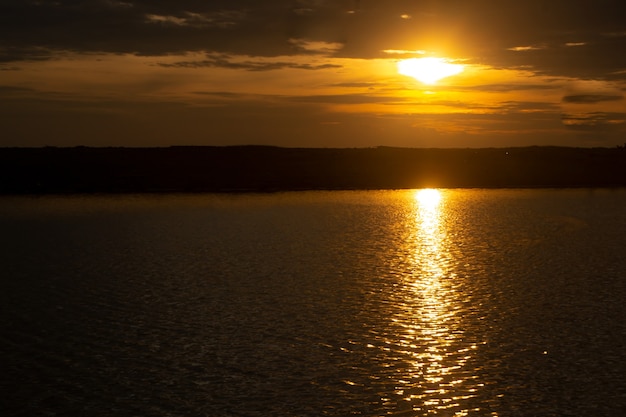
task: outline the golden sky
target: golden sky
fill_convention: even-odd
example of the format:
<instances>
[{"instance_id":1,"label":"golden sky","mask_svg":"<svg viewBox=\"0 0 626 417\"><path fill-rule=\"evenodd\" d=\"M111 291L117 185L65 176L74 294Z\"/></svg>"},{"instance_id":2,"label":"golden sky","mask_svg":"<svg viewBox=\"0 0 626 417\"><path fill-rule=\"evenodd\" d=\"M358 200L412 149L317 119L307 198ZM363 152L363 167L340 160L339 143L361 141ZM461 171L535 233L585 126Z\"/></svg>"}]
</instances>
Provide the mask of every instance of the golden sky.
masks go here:
<instances>
[{"instance_id":1,"label":"golden sky","mask_svg":"<svg viewBox=\"0 0 626 417\"><path fill-rule=\"evenodd\" d=\"M546 145L575 146L614 146L626 143L626 7L622 1L551 1L439 0L340 1L322 0L278 1L120 1L108 0L14 1L0 3L0 146L146 146L258 144L300 147L349 147L380 146L427 147L476 147ZM448 63L463 66L463 71L429 84L398 72L400 61L417 58L440 58Z\"/></svg>"}]
</instances>

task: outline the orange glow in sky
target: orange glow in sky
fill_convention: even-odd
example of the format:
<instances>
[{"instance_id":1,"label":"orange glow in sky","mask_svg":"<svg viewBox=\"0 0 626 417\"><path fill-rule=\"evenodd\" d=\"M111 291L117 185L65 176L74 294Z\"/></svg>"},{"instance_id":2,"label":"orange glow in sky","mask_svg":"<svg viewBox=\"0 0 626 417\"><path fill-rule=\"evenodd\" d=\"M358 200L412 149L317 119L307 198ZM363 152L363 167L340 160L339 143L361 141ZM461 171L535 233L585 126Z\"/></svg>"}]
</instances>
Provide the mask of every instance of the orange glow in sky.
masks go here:
<instances>
[{"instance_id":1,"label":"orange glow in sky","mask_svg":"<svg viewBox=\"0 0 626 417\"><path fill-rule=\"evenodd\" d=\"M418 2L412 0L341 2L331 0L198 2L190 0L143 2L133 0L85 2L78 10L70 0L0 3L0 17L11 16L0 35L0 146L139 146L260 144L293 147L352 147L395 146L399 147L604 146L623 145L626 132L626 54L626 25L621 6L598 8L589 0L589 7L571 7L569 3L532 0L512 5L496 0L473 2ZM590 19L580 20L579 11L583 9Z\"/></svg>"}]
</instances>

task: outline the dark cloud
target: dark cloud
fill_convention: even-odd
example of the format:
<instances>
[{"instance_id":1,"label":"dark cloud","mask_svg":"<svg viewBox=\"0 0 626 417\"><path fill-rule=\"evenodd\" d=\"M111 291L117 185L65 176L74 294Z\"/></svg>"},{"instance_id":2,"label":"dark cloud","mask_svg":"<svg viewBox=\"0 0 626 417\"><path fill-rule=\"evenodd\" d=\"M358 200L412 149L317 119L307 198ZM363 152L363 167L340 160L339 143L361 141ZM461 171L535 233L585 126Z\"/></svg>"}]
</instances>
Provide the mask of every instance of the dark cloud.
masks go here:
<instances>
[{"instance_id":1,"label":"dark cloud","mask_svg":"<svg viewBox=\"0 0 626 417\"><path fill-rule=\"evenodd\" d=\"M315 100L298 99L291 96L243 94L219 90L196 93L207 97L206 105L188 105L178 102L141 100L129 101L80 99L37 94L37 99L18 98L10 100L0 100L0 124L3 128L2 146L41 146L45 145L68 146L83 144L93 146L168 146L174 144L192 145L269 144L284 146L313 146L344 147L385 145L415 147L465 147L520 146L542 144L581 146L600 132L608 139L593 144L623 144L624 130L603 130L580 127L563 128L558 111L548 109L542 112L523 111L540 108L542 103L522 102L504 102L501 107L509 110L500 112L433 114L408 113L396 114L378 114L374 117L368 112L333 112L328 110L327 104L389 103L396 98L378 98L366 95L356 96L317 96ZM613 120L615 124L626 119L626 114L605 114L605 120ZM30 90L13 91L17 97L27 96ZM572 138L571 131L582 134L582 139ZM459 109L464 103L457 102Z\"/></svg>"},{"instance_id":2,"label":"dark cloud","mask_svg":"<svg viewBox=\"0 0 626 417\"><path fill-rule=\"evenodd\" d=\"M332 68L341 68L341 65L331 64L320 64L296 63L280 61L273 62L271 61L252 61L250 60L238 62L227 56L212 56L208 55L207 59L192 61L183 61L172 63L160 63L159 65L163 67L196 68L217 67L233 69L238 69L250 71L266 71L290 68L293 69L312 70L316 70Z\"/></svg>"},{"instance_id":3,"label":"dark cloud","mask_svg":"<svg viewBox=\"0 0 626 417\"><path fill-rule=\"evenodd\" d=\"M501 117L496 115L528 114L533 113L535 118L551 117L560 114L560 109L557 104L541 102L510 101L500 103L494 106L484 105L472 102L448 100L431 100L420 102L405 97L385 96L366 94L311 95L307 96L267 95L236 93L221 91L200 91L195 94L216 98L214 104L242 100L259 103L266 102L281 103L286 106L294 104L335 105L381 104L390 105L409 105L413 108L439 106L464 110L490 110L488 118ZM468 117L484 118L484 115ZM442 117L452 117L447 114Z\"/></svg>"},{"instance_id":4,"label":"dark cloud","mask_svg":"<svg viewBox=\"0 0 626 417\"><path fill-rule=\"evenodd\" d=\"M567 128L582 131L613 132L618 131L626 133L626 113L604 112L589 112L587 113L577 113L579 114L566 113L562 114L562 122Z\"/></svg>"},{"instance_id":5,"label":"dark cloud","mask_svg":"<svg viewBox=\"0 0 626 417\"><path fill-rule=\"evenodd\" d=\"M561 88L560 86L548 83L540 84L501 83L497 84L483 84L468 86L451 86L448 90L467 91L501 92L525 91L540 90L553 90Z\"/></svg>"},{"instance_id":6,"label":"dark cloud","mask_svg":"<svg viewBox=\"0 0 626 417\"><path fill-rule=\"evenodd\" d=\"M54 51L103 52L160 55L190 51L201 51L252 56L274 56L305 53L293 40L298 39L341 44L342 50L332 51L341 56L366 58L384 56L383 49L426 50L468 58L471 62L504 67L522 67L542 74L623 80L626 75L626 4L621 0L529 0L522 2L494 0L464 0L430 1L396 0L383 2L376 0L211 0L58 0L54 1L4 0L0 3L0 63L27 59L44 59Z\"/></svg>"},{"instance_id":7,"label":"dark cloud","mask_svg":"<svg viewBox=\"0 0 626 417\"><path fill-rule=\"evenodd\" d=\"M345 104L360 104L383 103L393 103L406 102L406 99L397 97L383 96L376 96L364 94L340 94L338 95L321 95L299 96L293 96L290 100L294 102L309 103Z\"/></svg>"},{"instance_id":8,"label":"dark cloud","mask_svg":"<svg viewBox=\"0 0 626 417\"><path fill-rule=\"evenodd\" d=\"M471 63L479 63L505 68L523 68L540 74L609 79L623 79L625 75L618 72L626 67L626 56L618 51L626 49L626 4L620 0L580 1L568 1L556 0L548 1L530 0L522 2L486 0L452 0L444 2L394 2L398 7L392 7L386 2L363 2L364 11L353 26L354 30L343 54L364 55L372 44L380 48L392 41L394 48L413 50L419 49L440 51L469 58ZM399 19L401 10L414 17L410 19Z\"/></svg>"},{"instance_id":9,"label":"dark cloud","mask_svg":"<svg viewBox=\"0 0 626 417\"><path fill-rule=\"evenodd\" d=\"M569 95L563 97L563 101L569 103L588 104L593 103L597 103L609 101L617 101L625 99L622 95L616 95L594 94L581 94L579 95Z\"/></svg>"},{"instance_id":10,"label":"dark cloud","mask_svg":"<svg viewBox=\"0 0 626 417\"><path fill-rule=\"evenodd\" d=\"M330 84L330 86L337 87L359 88L375 88L382 85L383 84L371 82L345 82L343 83L338 83Z\"/></svg>"},{"instance_id":11,"label":"dark cloud","mask_svg":"<svg viewBox=\"0 0 626 417\"><path fill-rule=\"evenodd\" d=\"M195 94L204 95L217 97L219 98L234 99L238 99L247 97L249 95L244 95L239 93L235 93L226 91L198 91L193 94Z\"/></svg>"},{"instance_id":12,"label":"dark cloud","mask_svg":"<svg viewBox=\"0 0 626 417\"><path fill-rule=\"evenodd\" d=\"M61 0L54 2L5 1L0 6L0 40L5 46L10 45L16 50L37 47L66 50L101 52L152 54L156 55L183 51L206 50L219 50L242 52L246 49L257 50L262 56L275 50L278 38L272 29L273 25L251 7L252 2L242 1L222 2L218 1L206 2L185 0L179 1L130 1L126 3L94 0ZM265 39L265 48L260 48L255 39L259 37ZM250 43L248 48L241 47L245 39Z\"/></svg>"},{"instance_id":13,"label":"dark cloud","mask_svg":"<svg viewBox=\"0 0 626 417\"><path fill-rule=\"evenodd\" d=\"M559 110L559 108L556 104L544 102L534 102L512 101L500 103L499 108L504 110L507 112L521 112L526 113L530 111L546 113L555 112Z\"/></svg>"},{"instance_id":14,"label":"dark cloud","mask_svg":"<svg viewBox=\"0 0 626 417\"><path fill-rule=\"evenodd\" d=\"M30 93L34 91L33 89L21 87L9 86L0 85L0 94L7 95L11 94Z\"/></svg>"},{"instance_id":15,"label":"dark cloud","mask_svg":"<svg viewBox=\"0 0 626 417\"><path fill-rule=\"evenodd\" d=\"M582 34L577 37L585 38L585 44L578 46L567 46L565 39L555 40L536 49L522 50L489 50L488 63L503 68L519 68L533 71L538 75L561 76L588 79L621 80L626 79L626 74L622 72L626 67L626 56L617 52L626 49L626 36L614 36L604 34Z\"/></svg>"},{"instance_id":16,"label":"dark cloud","mask_svg":"<svg viewBox=\"0 0 626 417\"><path fill-rule=\"evenodd\" d=\"M603 102L610 106L612 102L616 102L624 100L624 96L622 92L614 83L598 81L578 81L568 83L566 89L562 98L562 102L565 106L570 107L580 105L602 105Z\"/></svg>"},{"instance_id":17,"label":"dark cloud","mask_svg":"<svg viewBox=\"0 0 626 417\"><path fill-rule=\"evenodd\" d=\"M35 47L28 47L4 46L0 39L0 64L18 61L45 61L51 59L54 53L54 51L47 48Z\"/></svg>"}]
</instances>

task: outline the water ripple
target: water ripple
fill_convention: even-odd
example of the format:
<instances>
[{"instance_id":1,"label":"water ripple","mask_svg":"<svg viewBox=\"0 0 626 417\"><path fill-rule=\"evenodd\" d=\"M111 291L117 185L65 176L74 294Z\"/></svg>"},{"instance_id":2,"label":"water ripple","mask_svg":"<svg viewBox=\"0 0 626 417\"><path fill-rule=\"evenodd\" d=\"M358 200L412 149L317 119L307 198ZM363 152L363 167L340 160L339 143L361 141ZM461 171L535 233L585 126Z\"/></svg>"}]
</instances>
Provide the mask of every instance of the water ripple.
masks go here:
<instances>
[{"instance_id":1,"label":"water ripple","mask_svg":"<svg viewBox=\"0 0 626 417\"><path fill-rule=\"evenodd\" d=\"M0 352L4 360L5 415L290 416L402 415L407 416L492 416L617 415L626 404L623 385L626 324L623 246L626 233L625 194L533 191L442 190L422 195L412 191L221 196L179 196L24 199L0 207L2 283Z\"/></svg>"}]
</instances>

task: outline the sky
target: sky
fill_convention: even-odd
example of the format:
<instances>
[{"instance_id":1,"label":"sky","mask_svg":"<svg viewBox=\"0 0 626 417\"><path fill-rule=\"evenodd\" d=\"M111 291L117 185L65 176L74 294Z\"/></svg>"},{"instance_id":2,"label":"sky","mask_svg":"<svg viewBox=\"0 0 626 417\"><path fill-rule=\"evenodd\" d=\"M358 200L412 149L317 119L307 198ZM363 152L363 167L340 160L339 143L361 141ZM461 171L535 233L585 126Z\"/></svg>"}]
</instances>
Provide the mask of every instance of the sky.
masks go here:
<instances>
[{"instance_id":1,"label":"sky","mask_svg":"<svg viewBox=\"0 0 626 417\"><path fill-rule=\"evenodd\" d=\"M185 0L0 0L0 146L140 146L261 144L294 147L498 147L544 145L595 147L611 147L626 144L626 4L622 0ZM429 84L398 72L399 62L417 58L439 58L448 64L461 65L464 71Z\"/></svg>"}]
</instances>

